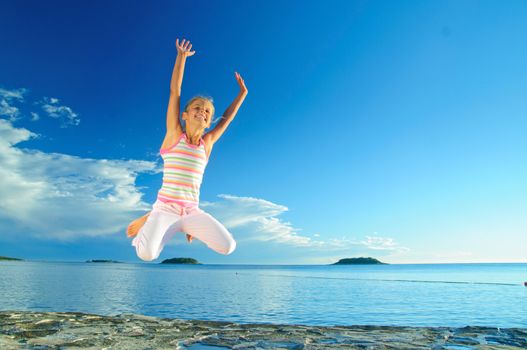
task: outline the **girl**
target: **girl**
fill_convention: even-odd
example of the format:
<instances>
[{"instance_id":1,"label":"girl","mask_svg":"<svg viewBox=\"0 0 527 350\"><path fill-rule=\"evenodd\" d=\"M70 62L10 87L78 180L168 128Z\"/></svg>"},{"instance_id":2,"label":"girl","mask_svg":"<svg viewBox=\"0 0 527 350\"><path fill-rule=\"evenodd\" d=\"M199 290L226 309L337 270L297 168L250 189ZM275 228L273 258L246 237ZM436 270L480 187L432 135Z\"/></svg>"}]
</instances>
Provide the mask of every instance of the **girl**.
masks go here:
<instances>
[{"instance_id":1,"label":"girl","mask_svg":"<svg viewBox=\"0 0 527 350\"><path fill-rule=\"evenodd\" d=\"M163 183L151 212L131 223L127 230L128 237L136 236L132 242L140 259L150 261L158 257L166 243L179 231L186 233L189 242L195 237L203 242L210 248L219 253L227 255L234 251L236 243L225 227L210 215L199 208L199 191L204 171L214 144L222 135L235 116L248 93L243 79L236 71L235 76L240 88L238 95L224 113L219 123L211 130L204 134L204 130L210 126L214 113L213 103L209 98L201 96L194 97L188 102L182 114L182 118L185 122L185 129L179 121L181 88L186 58L195 54L189 41L176 39L177 57L172 75L167 116L167 130L160 152L164 162Z\"/></svg>"}]
</instances>

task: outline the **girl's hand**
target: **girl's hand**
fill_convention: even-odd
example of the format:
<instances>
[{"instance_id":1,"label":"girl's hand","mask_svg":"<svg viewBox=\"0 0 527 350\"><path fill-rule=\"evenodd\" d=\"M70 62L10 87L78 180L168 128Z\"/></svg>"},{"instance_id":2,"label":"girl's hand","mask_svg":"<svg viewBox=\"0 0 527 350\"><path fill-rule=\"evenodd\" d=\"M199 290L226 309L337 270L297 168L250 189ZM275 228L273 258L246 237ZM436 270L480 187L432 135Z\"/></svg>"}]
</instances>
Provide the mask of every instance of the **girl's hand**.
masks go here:
<instances>
[{"instance_id":1,"label":"girl's hand","mask_svg":"<svg viewBox=\"0 0 527 350\"><path fill-rule=\"evenodd\" d=\"M235 76L240 87L240 93L247 94L248 94L248 90L246 86L245 85L244 81L239 73L235 72Z\"/></svg>"},{"instance_id":2,"label":"girl's hand","mask_svg":"<svg viewBox=\"0 0 527 350\"><path fill-rule=\"evenodd\" d=\"M195 51L190 51L192 47L192 45L189 40L187 40L183 39L180 45L179 40L180 39L176 39L176 45L178 53L178 55L182 55L184 57L189 57L195 54Z\"/></svg>"}]
</instances>

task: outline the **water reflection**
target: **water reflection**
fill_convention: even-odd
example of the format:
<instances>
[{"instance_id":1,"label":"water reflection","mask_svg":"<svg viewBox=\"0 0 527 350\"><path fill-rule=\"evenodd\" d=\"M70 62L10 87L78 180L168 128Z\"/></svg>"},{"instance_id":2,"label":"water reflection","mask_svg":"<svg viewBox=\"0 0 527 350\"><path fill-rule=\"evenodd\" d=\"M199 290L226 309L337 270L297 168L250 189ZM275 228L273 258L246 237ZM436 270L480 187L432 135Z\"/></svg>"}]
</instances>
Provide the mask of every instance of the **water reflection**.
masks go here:
<instances>
[{"instance_id":1,"label":"water reflection","mask_svg":"<svg viewBox=\"0 0 527 350\"><path fill-rule=\"evenodd\" d=\"M501 267L503 279L499 280L500 268L495 266L462 266L457 270L452 267L388 267L374 268L285 267L216 266L212 265L196 266L145 264L65 263L33 262L1 262L0 267L0 309L9 310L72 311L112 315L124 313L133 313L172 318L222 320L238 322L344 325L359 324L382 324L428 326L455 326L474 325L510 327L524 327L527 310L527 289L520 284L471 284L466 282L482 280L486 270L490 279L502 283L523 278L527 265ZM450 283L436 282L440 279L450 279Z\"/></svg>"}]
</instances>

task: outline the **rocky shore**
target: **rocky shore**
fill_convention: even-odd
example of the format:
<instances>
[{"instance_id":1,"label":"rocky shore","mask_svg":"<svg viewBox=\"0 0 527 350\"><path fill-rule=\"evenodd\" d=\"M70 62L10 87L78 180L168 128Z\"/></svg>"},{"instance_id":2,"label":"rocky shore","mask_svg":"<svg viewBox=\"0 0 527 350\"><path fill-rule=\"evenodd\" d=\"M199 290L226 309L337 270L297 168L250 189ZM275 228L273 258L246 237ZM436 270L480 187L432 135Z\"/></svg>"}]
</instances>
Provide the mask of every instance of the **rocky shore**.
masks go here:
<instances>
[{"instance_id":1,"label":"rocky shore","mask_svg":"<svg viewBox=\"0 0 527 350\"><path fill-rule=\"evenodd\" d=\"M317 326L254 324L239 324L226 322L177 320L126 314L114 316L105 316L77 313L0 311L0 349L154 349L211 350L236 349L242 350L271 349L304 349L308 350L337 349L438 349L457 350L482 349L527 349L527 329L505 329L481 327L450 328L371 326L337 326L331 327Z\"/></svg>"}]
</instances>

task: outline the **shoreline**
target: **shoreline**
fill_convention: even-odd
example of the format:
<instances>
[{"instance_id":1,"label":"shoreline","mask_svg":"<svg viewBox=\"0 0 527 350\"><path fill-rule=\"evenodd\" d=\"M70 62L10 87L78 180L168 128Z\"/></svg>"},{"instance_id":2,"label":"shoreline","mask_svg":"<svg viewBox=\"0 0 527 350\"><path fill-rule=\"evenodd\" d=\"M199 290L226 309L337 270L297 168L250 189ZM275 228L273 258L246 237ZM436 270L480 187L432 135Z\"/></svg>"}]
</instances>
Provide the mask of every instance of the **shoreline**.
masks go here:
<instances>
[{"instance_id":1,"label":"shoreline","mask_svg":"<svg viewBox=\"0 0 527 350\"><path fill-rule=\"evenodd\" d=\"M527 349L527 328L457 327L420 327L356 325L344 326L316 326L273 324L242 324L222 321L188 320L155 317L133 314L125 314L110 316L72 312L0 311L0 349L60 348L64 347L125 349L166 348L195 350L204 349L218 350L229 349L304 349L308 350L337 349L454 349L458 350L481 349Z\"/></svg>"}]
</instances>

